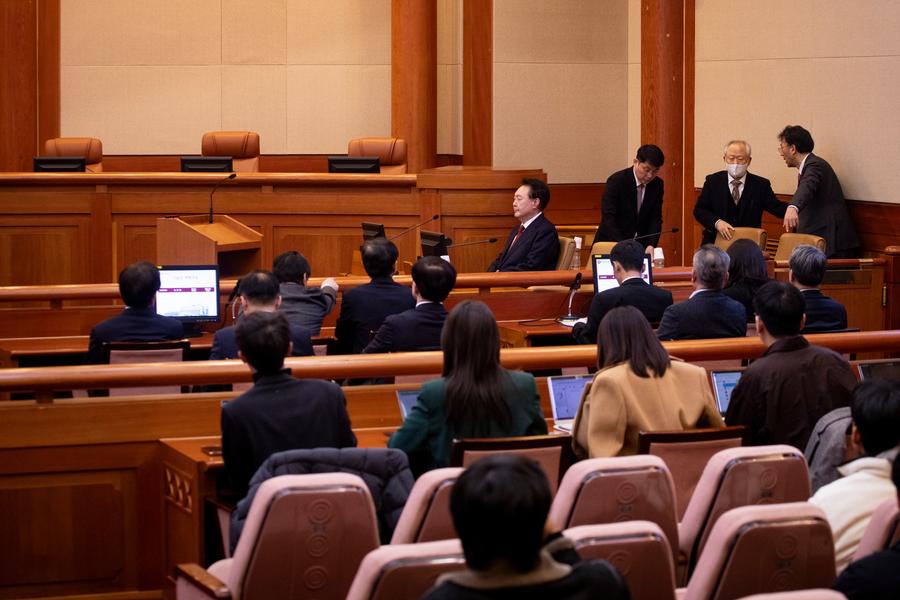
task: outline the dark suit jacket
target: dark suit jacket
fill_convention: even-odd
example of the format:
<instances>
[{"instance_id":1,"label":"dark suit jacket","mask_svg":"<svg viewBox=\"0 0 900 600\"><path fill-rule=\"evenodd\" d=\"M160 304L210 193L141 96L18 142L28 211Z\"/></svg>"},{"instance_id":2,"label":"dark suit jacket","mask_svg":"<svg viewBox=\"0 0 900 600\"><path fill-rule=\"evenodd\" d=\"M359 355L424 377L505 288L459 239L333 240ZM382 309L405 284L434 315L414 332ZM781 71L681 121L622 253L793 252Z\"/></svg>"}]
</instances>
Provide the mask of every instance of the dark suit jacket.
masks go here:
<instances>
[{"instance_id":1,"label":"dark suit jacket","mask_svg":"<svg viewBox=\"0 0 900 600\"><path fill-rule=\"evenodd\" d=\"M666 308L673 304L672 292L645 283L641 278L634 278L625 281L618 287L603 291L595 295L592 301L586 324L578 323L573 328L573 335L578 342L584 344L596 344L599 324L608 311L619 306L633 306L639 309L651 323L659 322Z\"/></svg>"},{"instance_id":2,"label":"dark suit jacket","mask_svg":"<svg viewBox=\"0 0 900 600\"><path fill-rule=\"evenodd\" d=\"M744 306L748 323L754 323L755 310L753 304L754 297L757 290L769 281L742 279L735 282L729 282L729 285L723 289L723 293L730 298L739 302Z\"/></svg>"},{"instance_id":3,"label":"dark suit jacket","mask_svg":"<svg viewBox=\"0 0 900 600\"><path fill-rule=\"evenodd\" d=\"M845 307L839 302L825 295L819 290L802 290L802 294L806 304L805 312L806 318L804 333L810 333L843 329L847 329L847 315Z\"/></svg>"},{"instance_id":4,"label":"dark suit jacket","mask_svg":"<svg viewBox=\"0 0 900 600\"><path fill-rule=\"evenodd\" d=\"M217 331L214 336L210 356L210 360L233 359L238 358L238 347L233 326L228 326ZM310 356L314 354L309 330L301 326L290 324L292 347L292 356Z\"/></svg>"},{"instance_id":5,"label":"dark suit jacket","mask_svg":"<svg viewBox=\"0 0 900 600\"><path fill-rule=\"evenodd\" d=\"M542 213L526 228L517 242L510 248L519 226L514 227L509 235L503 250L487 269L488 272L501 271L530 271L555 270L559 255L559 238L555 227Z\"/></svg>"},{"instance_id":6,"label":"dark suit jacket","mask_svg":"<svg viewBox=\"0 0 900 600\"><path fill-rule=\"evenodd\" d=\"M823 237L826 242L826 254L830 257L838 253L845 253L858 247L859 243L854 226L849 215L840 183L831 166L823 159L811 153L807 158L791 203L799 208L799 224L797 229L799 233L811 234Z\"/></svg>"},{"instance_id":7,"label":"dark suit jacket","mask_svg":"<svg viewBox=\"0 0 900 600\"><path fill-rule=\"evenodd\" d=\"M372 279L370 283L346 291L342 297L340 314L336 323L335 336L337 340L337 354L354 354L361 353L371 340L373 334L380 328L386 317L415 307L415 300L409 287L394 282L391 277Z\"/></svg>"},{"instance_id":8,"label":"dark suit jacket","mask_svg":"<svg viewBox=\"0 0 900 600\"><path fill-rule=\"evenodd\" d=\"M704 228L702 244L714 243L716 236L715 222L719 220L724 220L734 227L747 227L760 228L763 210L783 219L788 205L779 201L773 191L769 180L751 173L747 174L740 201L735 207L731 193L730 179L726 170L724 170L707 176L704 185L693 210L694 217Z\"/></svg>"},{"instance_id":9,"label":"dark suit jacket","mask_svg":"<svg viewBox=\"0 0 900 600\"><path fill-rule=\"evenodd\" d=\"M643 202L639 215L637 211L637 188L632 166L611 175L607 180L601 203L601 222L596 234L594 241L620 241L638 236L660 233L662 226L662 206L664 190L663 180L657 177L645 187ZM644 245L658 245L659 234L638 241Z\"/></svg>"},{"instance_id":10,"label":"dark suit jacket","mask_svg":"<svg viewBox=\"0 0 900 600\"><path fill-rule=\"evenodd\" d=\"M256 376L254 386L236 399L224 405L221 412L222 445L226 471L239 494L245 492L250 479L262 463L273 453L287 450L326 447L356 447L356 438L352 431L343 392L337 384L323 380L311 379L297 380L286 370L274 375Z\"/></svg>"},{"instance_id":11,"label":"dark suit jacket","mask_svg":"<svg viewBox=\"0 0 900 600\"><path fill-rule=\"evenodd\" d=\"M85 363L90 364L99 364L103 362L102 343L107 342L122 341L145 342L182 339L184 335L182 323L176 319L156 314L155 309L151 307L146 309L126 308L118 315L105 320L94 327L90 334L89 348Z\"/></svg>"},{"instance_id":12,"label":"dark suit jacket","mask_svg":"<svg viewBox=\"0 0 900 600\"><path fill-rule=\"evenodd\" d=\"M374 353L440 349L440 341L442 329L447 316L447 312L442 303L429 302L412 309L387 317L373 339L364 349L363 353Z\"/></svg>"},{"instance_id":13,"label":"dark suit jacket","mask_svg":"<svg viewBox=\"0 0 900 600\"><path fill-rule=\"evenodd\" d=\"M688 300L668 307L665 311L656 334L660 340L699 339L737 337L745 336L747 323L745 310L742 304L728 297L720 291L703 291Z\"/></svg>"}]
</instances>

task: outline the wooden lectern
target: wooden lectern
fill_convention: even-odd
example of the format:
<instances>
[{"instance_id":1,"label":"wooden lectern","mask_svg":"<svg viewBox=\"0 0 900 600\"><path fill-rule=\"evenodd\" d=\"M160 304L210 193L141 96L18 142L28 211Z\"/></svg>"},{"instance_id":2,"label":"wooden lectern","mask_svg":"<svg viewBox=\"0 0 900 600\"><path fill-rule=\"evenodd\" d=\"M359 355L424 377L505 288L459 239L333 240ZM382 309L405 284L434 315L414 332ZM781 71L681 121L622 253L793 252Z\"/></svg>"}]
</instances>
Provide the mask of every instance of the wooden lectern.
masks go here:
<instances>
[{"instance_id":1,"label":"wooden lectern","mask_svg":"<svg viewBox=\"0 0 900 600\"><path fill-rule=\"evenodd\" d=\"M261 268L261 246L262 234L225 215L216 215L211 224L207 215L161 218L157 219L157 262L162 265L219 265L221 278L238 278L255 269Z\"/></svg>"}]
</instances>

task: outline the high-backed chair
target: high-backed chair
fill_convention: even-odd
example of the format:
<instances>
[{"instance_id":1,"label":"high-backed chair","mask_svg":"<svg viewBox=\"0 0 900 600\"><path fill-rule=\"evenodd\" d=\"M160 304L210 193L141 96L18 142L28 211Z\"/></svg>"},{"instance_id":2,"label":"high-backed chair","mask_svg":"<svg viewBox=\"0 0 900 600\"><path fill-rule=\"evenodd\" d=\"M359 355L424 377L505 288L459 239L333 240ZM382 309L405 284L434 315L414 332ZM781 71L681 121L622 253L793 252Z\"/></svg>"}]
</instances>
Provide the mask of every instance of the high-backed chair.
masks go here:
<instances>
[{"instance_id":1,"label":"high-backed chair","mask_svg":"<svg viewBox=\"0 0 900 600\"><path fill-rule=\"evenodd\" d=\"M556 266L556 270L567 270L572 268L572 263L575 251L575 240L569 237L559 236L559 242L560 248L558 261Z\"/></svg>"},{"instance_id":2,"label":"high-backed chair","mask_svg":"<svg viewBox=\"0 0 900 600\"><path fill-rule=\"evenodd\" d=\"M755 594L751 596L746 596L739 600L847 600L843 594L834 590L822 588L804 590L761 594Z\"/></svg>"},{"instance_id":3,"label":"high-backed chair","mask_svg":"<svg viewBox=\"0 0 900 600\"><path fill-rule=\"evenodd\" d=\"M388 174L407 174L407 142L401 138L394 138L368 137L350 140L348 144L348 156L374 156L380 159L380 172Z\"/></svg>"},{"instance_id":4,"label":"high-backed chair","mask_svg":"<svg viewBox=\"0 0 900 600\"><path fill-rule=\"evenodd\" d=\"M407 544L449 539L457 537L450 512L450 494L457 478L463 472L462 468L449 467L429 471L420 476L416 482L405 505L391 539L391 544Z\"/></svg>"},{"instance_id":5,"label":"high-backed chair","mask_svg":"<svg viewBox=\"0 0 900 600\"><path fill-rule=\"evenodd\" d=\"M184 564L176 566L176 597L180 600L199 598L299 598L344 599L363 557L378 546L378 534L375 513L370 492L360 477L346 473L328 473L309 475L288 475L271 478L261 484L253 501L242 535L232 558L216 562L206 570L195 564Z\"/></svg>"},{"instance_id":6,"label":"high-backed chair","mask_svg":"<svg viewBox=\"0 0 900 600\"><path fill-rule=\"evenodd\" d=\"M190 348L190 343L187 339L173 341L145 342L105 342L102 346L104 361L109 364L124 364L170 362L179 362L184 360ZM181 393L181 385L172 386L150 386L144 387L110 388L109 396L125 396Z\"/></svg>"},{"instance_id":7,"label":"high-backed chair","mask_svg":"<svg viewBox=\"0 0 900 600\"><path fill-rule=\"evenodd\" d=\"M236 172L259 172L260 141L259 134L255 132L245 131L215 131L205 133L202 138L201 151L202 156L232 156L233 169Z\"/></svg>"},{"instance_id":8,"label":"high-backed chair","mask_svg":"<svg viewBox=\"0 0 900 600\"><path fill-rule=\"evenodd\" d=\"M792 252L798 245L805 244L814 246L824 252L827 251L825 238L809 234L791 233L785 233L780 236L774 258L777 261L785 261L789 259Z\"/></svg>"},{"instance_id":9,"label":"high-backed chair","mask_svg":"<svg viewBox=\"0 0 900 600\"><path fill-rule=\"evenodd\" d=\"M892 547L900 541L900 508L898 508L898 501L895 497L882 503L874 512L855 552L852 560L856 561L869 555Z\"/></svg>"},{"instance_id":10,"label":"high-backed chair","mask_svg":"<svg viewBox=\"0 0 900 600\"><path fill-rule=\"evenodd\" d=\"M568 469L551 506L549 518L557 527L566 528L588 525L638 520L651 521L661 528L671 546L669 555L676 555L678 548L678 529L675 511L675 497L673 481L666 464L659 457L643 455L589 459L577 462Z\"/></svg>"},{"instance_id":11,"label":"high-backed chair","mask_svg":"<svg viewBox=\"0 0 900 600\"><path fill-rule=\"evenodd\" d=\"M635 520L626 522L597 525L585 525L567 529L562 533L572 540L579 555L584 560L600 559L609 561L627 582L632 600L675 600L675 578L669 542L657 524L647 521Z\"/></svg>"},{"instance_id":12,"label":"high-backed chair","mask_svg":"<svg viewBox=\"0 0 900 600\"><path fill-rule=\"evenodd\" d=\"M84 157L86 162L86 171L91 172L103 172L102 164L103 154L102 143L100 139L91 137L62 137L45 140L43 155L54 157Z\"/></svg>"},{"instance_id":13,"label":"high-backed chair","mask_svg":"<svg viewBox=\"0 0 900 600\"><path fill-rule=\"evenodd\" d=\"M387 600L418 599L434 585L436 579L444 573L465 569L466 565L461 543L458 539L445 540L413 544L385 545L370 552L363 560L347 595L347 600Z\"/></svg>"},{"instance_id":14,"label":"high-backed chair","mask_svg":"<svg viewBox=\"0 0 900 600\"><path fill-rule=\"evenodd\" d=\"M547 475L551 490L555 494L562 475L571 463L571 435L539 435L504 438L472 438L452 441L450 465L456 467L467 467L483 457L501 454L511 454L525 456L537 462Z\"/></svg>"},{"instance_id":15,"label":"high-backed chair","mask_svg":"<svg viewBox=\"0 0 900 600\"><path fill-rule=\"evenodd\" d=\"M822 510L806 502L760 506L744 506L728 511L718 519L687 587L679 596L681 600L720 600L737 598L756 593L830 587L835 577L834 547L831 530Z\"/></svg>"},{"instance_id":16,"label":"high-backed chair","mask_svg":"<svg viewBox=\"0 0 900 600\"><path fill-rule=\"evenodd\" d=\"M590 255L599 254L609 254L612 250L616 243L611 241L601 241L599 242L595 242L591 247Z\"/></svg>"},{"instance_id":17,"label":"high-backed chair","mask_svg":"<svg viewBox=\"0 0 900 600\"><path fill-rule=\"evenodd\" d=\"M741 239L749 239L755 242L763 252L765 252L767 240L767 234L766 229L745 227L735 227L731 239L726 240L721 235L717 233L714 244L723 250L727 250L734 241Z\"/></svg>"}]
</instances>

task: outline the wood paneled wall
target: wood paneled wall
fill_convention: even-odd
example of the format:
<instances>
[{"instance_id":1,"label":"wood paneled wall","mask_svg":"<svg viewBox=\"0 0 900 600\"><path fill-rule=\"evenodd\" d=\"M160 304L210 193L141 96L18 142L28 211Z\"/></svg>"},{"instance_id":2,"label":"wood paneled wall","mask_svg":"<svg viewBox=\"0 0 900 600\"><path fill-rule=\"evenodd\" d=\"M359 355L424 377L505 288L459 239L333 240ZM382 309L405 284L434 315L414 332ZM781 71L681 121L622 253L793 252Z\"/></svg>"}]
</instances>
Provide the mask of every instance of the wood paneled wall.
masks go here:
<instances>
[{"instance_id":1,"label":"wood paneled wall","mask_svg":"<svg viewBox=\"0 0 900 600\"><path fill-rule=\"evenodd\" d=\"M464 165L492 165L493 158L493 0L464 0L463 11L463 149Z\"/></svg>"}]
</instances>

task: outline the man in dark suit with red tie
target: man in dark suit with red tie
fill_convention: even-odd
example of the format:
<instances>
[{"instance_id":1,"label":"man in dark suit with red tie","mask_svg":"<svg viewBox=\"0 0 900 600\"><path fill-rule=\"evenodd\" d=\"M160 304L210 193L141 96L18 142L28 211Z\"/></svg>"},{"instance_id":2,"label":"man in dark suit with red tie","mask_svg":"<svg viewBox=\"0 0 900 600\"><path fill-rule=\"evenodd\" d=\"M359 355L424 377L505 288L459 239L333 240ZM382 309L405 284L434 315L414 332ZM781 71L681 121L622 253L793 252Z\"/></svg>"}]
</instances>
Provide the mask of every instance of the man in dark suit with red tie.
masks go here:
<instances>
[{"instance_id":1,"label":"man in dark suit with red tie","mask_svg":"<svg viewBox=\"0 0 900 600\"><path fill-rule=\"evenodd\" d=\"M657 145L643 145L638 150L632 166L613 174L607 179L601 203L601 222L596 234L594 241L619 241L640 237L640 242L647 246L648 253L652 254L652 248L658 244L662 223L662 206L664 190L664 183L657 175L664 162L664 154Z\"/></svg>"},{"instance_id":2,"label":"man in dark suit with red tie","mask_svg":"<svg viewBox=\"0 0 900 600\"><path fill-rule=\"evenodd\" d=\"M775 195L768 179L749 173L748 168L752 160L750 143L742 140L733 140L726 145L723 157L726 165L726 169L707 176L700 195L695 205L693 213L695 218L704 228L702 244L713 244L717 233L727 240L732 238L735 227L760 228L762 216L764 210L780 218L784 217L788 205L779 201Z\"/></svg>"},{"instance_id":3,"label":"man in dark suit with red tie","mask_svg":"<svg viewBox=\"0 0 900 600\"><path fill-rule=\"evenodd\" d=\"M488 268L488 272L503 271L536 271L556 269L560 247L559 239L555 226L542 214L550 200L550 192L546 183L537 179L526 178L522 180L522 185L515 191L513 205L514 215L521 223L510 232L505 247Z\"/></svg>"}]
</instances>

